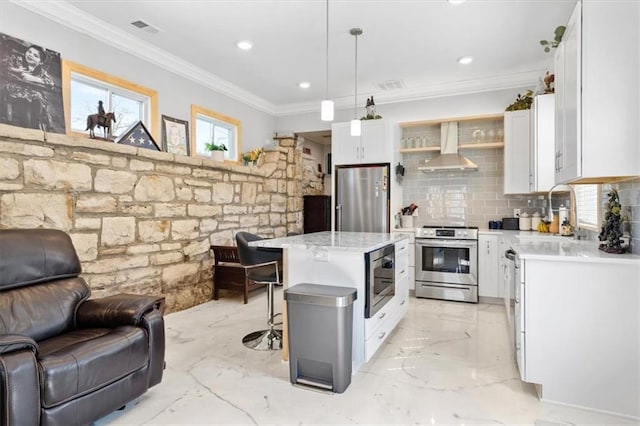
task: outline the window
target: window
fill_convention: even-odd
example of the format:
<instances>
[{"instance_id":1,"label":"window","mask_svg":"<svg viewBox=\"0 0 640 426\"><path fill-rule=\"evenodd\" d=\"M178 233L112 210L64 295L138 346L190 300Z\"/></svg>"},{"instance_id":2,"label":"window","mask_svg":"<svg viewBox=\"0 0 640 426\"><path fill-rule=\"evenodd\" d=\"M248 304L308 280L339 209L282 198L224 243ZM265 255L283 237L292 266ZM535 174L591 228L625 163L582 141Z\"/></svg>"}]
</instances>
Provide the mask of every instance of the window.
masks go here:
<instances>
[{"instance_id":1,"label":"window","mask_svg":"<svg viewBox=\"0 0 640 426\"><path fill-rule=\"evenodd\" d=\"M79 133L86 134L87 115L97 114L98 101L103 101L103 105L106 112L114 112L117 120L113 124L112 133L114 137L121 135L128 127L141 120L154 136L158 134L155 121L157 105L157 93L153 90L142 87L117 77L111 76L68 61L64 61L63 70L65 85L67 89L65 109L68 133Z\"/></svg>"},{"instance_id":2,"label":"window","mask_svg":"<svg viewBox=\"0 0 640 426\"><path fill-rule=\"evenodd\" d=\"M576 200L576 211L579 227L588 229L598 230L600 225L600 187L596 184L574 185Z\"/></svg>"},{"instance_id":3,"label":"window","mask_svg":"<svg viewBox=\"0 0 640 426\"><path fill-rule=\"evenodd\" d=\"M195 125L195 130L192 137L191 151L192 155L207 156L211 155L205 148L205 144L212 142L217 145L224 144L228 150L224 152L226 160L238 162L241 149L241 124L239 120L193 105L191 111L191 120Z\"/></svg>"}]
</instances>

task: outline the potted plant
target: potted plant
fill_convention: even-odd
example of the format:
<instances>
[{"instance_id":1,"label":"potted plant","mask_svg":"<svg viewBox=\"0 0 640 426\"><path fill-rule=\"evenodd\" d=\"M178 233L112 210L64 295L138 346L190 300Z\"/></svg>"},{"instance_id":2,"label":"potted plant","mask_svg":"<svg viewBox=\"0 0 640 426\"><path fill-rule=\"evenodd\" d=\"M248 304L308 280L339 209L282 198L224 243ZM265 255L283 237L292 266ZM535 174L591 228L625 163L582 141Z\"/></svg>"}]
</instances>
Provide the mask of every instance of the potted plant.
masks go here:
<instances>
[{"instance_id":1,"label":"potted plant","mask_svg":"<svg viewBox=\"0 0 640 426\"><path fill-rule=\"evenodd\" d=\"M242 154L243 162L244 160L244 165L256 165L258 160L260 159L263 151L262 148L256 148L248 152Z\"/></svg>"},{"instance_id":2,"label":"potted plant","mask_svg":"<svg viewBox=\"0 0 640 426\"><path fill-rule=\"evenodd\" d=\"M215 144L213 141L205 144L205 150L211 153L211 156L214 161L220 162L224 162L224 151L227 151L227 147L223 144Z\"/></svg>"}]
</instances>

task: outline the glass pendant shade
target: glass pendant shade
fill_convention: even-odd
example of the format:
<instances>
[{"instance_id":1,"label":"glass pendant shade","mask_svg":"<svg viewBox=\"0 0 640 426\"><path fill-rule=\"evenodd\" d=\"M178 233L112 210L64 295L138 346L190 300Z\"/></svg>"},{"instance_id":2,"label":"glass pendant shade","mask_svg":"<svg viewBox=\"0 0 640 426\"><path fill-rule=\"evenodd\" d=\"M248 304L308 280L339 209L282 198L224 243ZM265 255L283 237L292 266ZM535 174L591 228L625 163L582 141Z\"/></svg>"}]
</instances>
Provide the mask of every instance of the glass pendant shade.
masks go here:
<instances>
[{"instance_id":1,"label":"glass pendant shade","mask_svg":"<svg viewBox=\"0 0 640 426\"><path fill-rule=\"evenodd\" d=\"M324 121L333 121L334 119L334 102L330 100L323 100L321 104L321 120Z\"/></svg>"},{"instance_id":2,"label":"glass pendant shade","mask_svg":"<svg viewBox=\"0 0 640 426\"><path fill-rule=\"evenodd\" d=\"M359 119L352 119L350 123L350 132L351 136L360 136L361 134L361 120Z\"/></svg>"}]
</instances>

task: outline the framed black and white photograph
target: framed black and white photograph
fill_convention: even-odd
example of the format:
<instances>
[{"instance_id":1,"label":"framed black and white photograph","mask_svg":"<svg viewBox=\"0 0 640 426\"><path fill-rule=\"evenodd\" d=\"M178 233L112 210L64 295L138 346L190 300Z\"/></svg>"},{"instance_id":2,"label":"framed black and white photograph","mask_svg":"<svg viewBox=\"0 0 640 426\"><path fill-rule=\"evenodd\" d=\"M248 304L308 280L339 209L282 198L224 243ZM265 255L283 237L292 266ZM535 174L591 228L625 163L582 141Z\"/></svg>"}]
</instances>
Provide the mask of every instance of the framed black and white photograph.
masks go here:
<instances>
[{"instance_id":1,"label":"framed black and white photograph","mask_svg":"<svg viewBox=\"0 0 640 426\"><path fill-rule=\"evenodd\" d=\"M116 143L159 151L160 149L153 138L150 133L141 121L138 121L130 126L124 133L115 140Z\"/></svg>"},{"instance_id":2,"label":"framed black and white photograph","mask_svg":"<svg viewBox=\"0 0 640 426\"><path fill-rule=\"evenodd\" d=\"M169 153L190 156L189 130L189 122L164 115L162 115L162 146L163 150Z\"/></svg>"},{"instance_id":3,"label":"framed black and white photograph","mask_svg":"<svg viewBox=\"0 0 640 426\"><path fill-rule=\"evenodd\" d=\"M27 128L40 129L47 132L60 133L65 133L65 125L61 78L61 59L59 53L0 32L0 123Z\"/></svg>"}]
</instances>

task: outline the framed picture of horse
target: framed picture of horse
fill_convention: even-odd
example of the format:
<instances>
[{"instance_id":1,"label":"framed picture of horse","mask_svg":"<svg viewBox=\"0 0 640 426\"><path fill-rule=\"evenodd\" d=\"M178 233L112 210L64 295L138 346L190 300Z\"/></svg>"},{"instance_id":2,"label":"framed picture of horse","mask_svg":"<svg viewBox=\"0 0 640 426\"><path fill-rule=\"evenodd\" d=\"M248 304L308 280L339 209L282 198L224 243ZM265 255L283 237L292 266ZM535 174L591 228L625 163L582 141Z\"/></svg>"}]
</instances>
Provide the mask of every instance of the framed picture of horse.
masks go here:
<instances>
[{"instance_id":1,"label":"framed picture of horse","mask_svg":"<svg viewBox=\"0 0 640 426\"><path fill-rule=\"evenodd\" d=\"M164 115L162 115L162 149L169 153L190 156L189 131L189 122Z\"/></svg>"},{"instance_id":2,"label":"framed picture of horse","mask_svg":"<svg viewBox=\"0 0 640 426\"><path fill-rule=\"evenodd\" d=\"M133 124L120 136L114 141L116 143L159 151L160 149L147 129L141 121L138 121Z\"/></svg>"}]
</instances>

